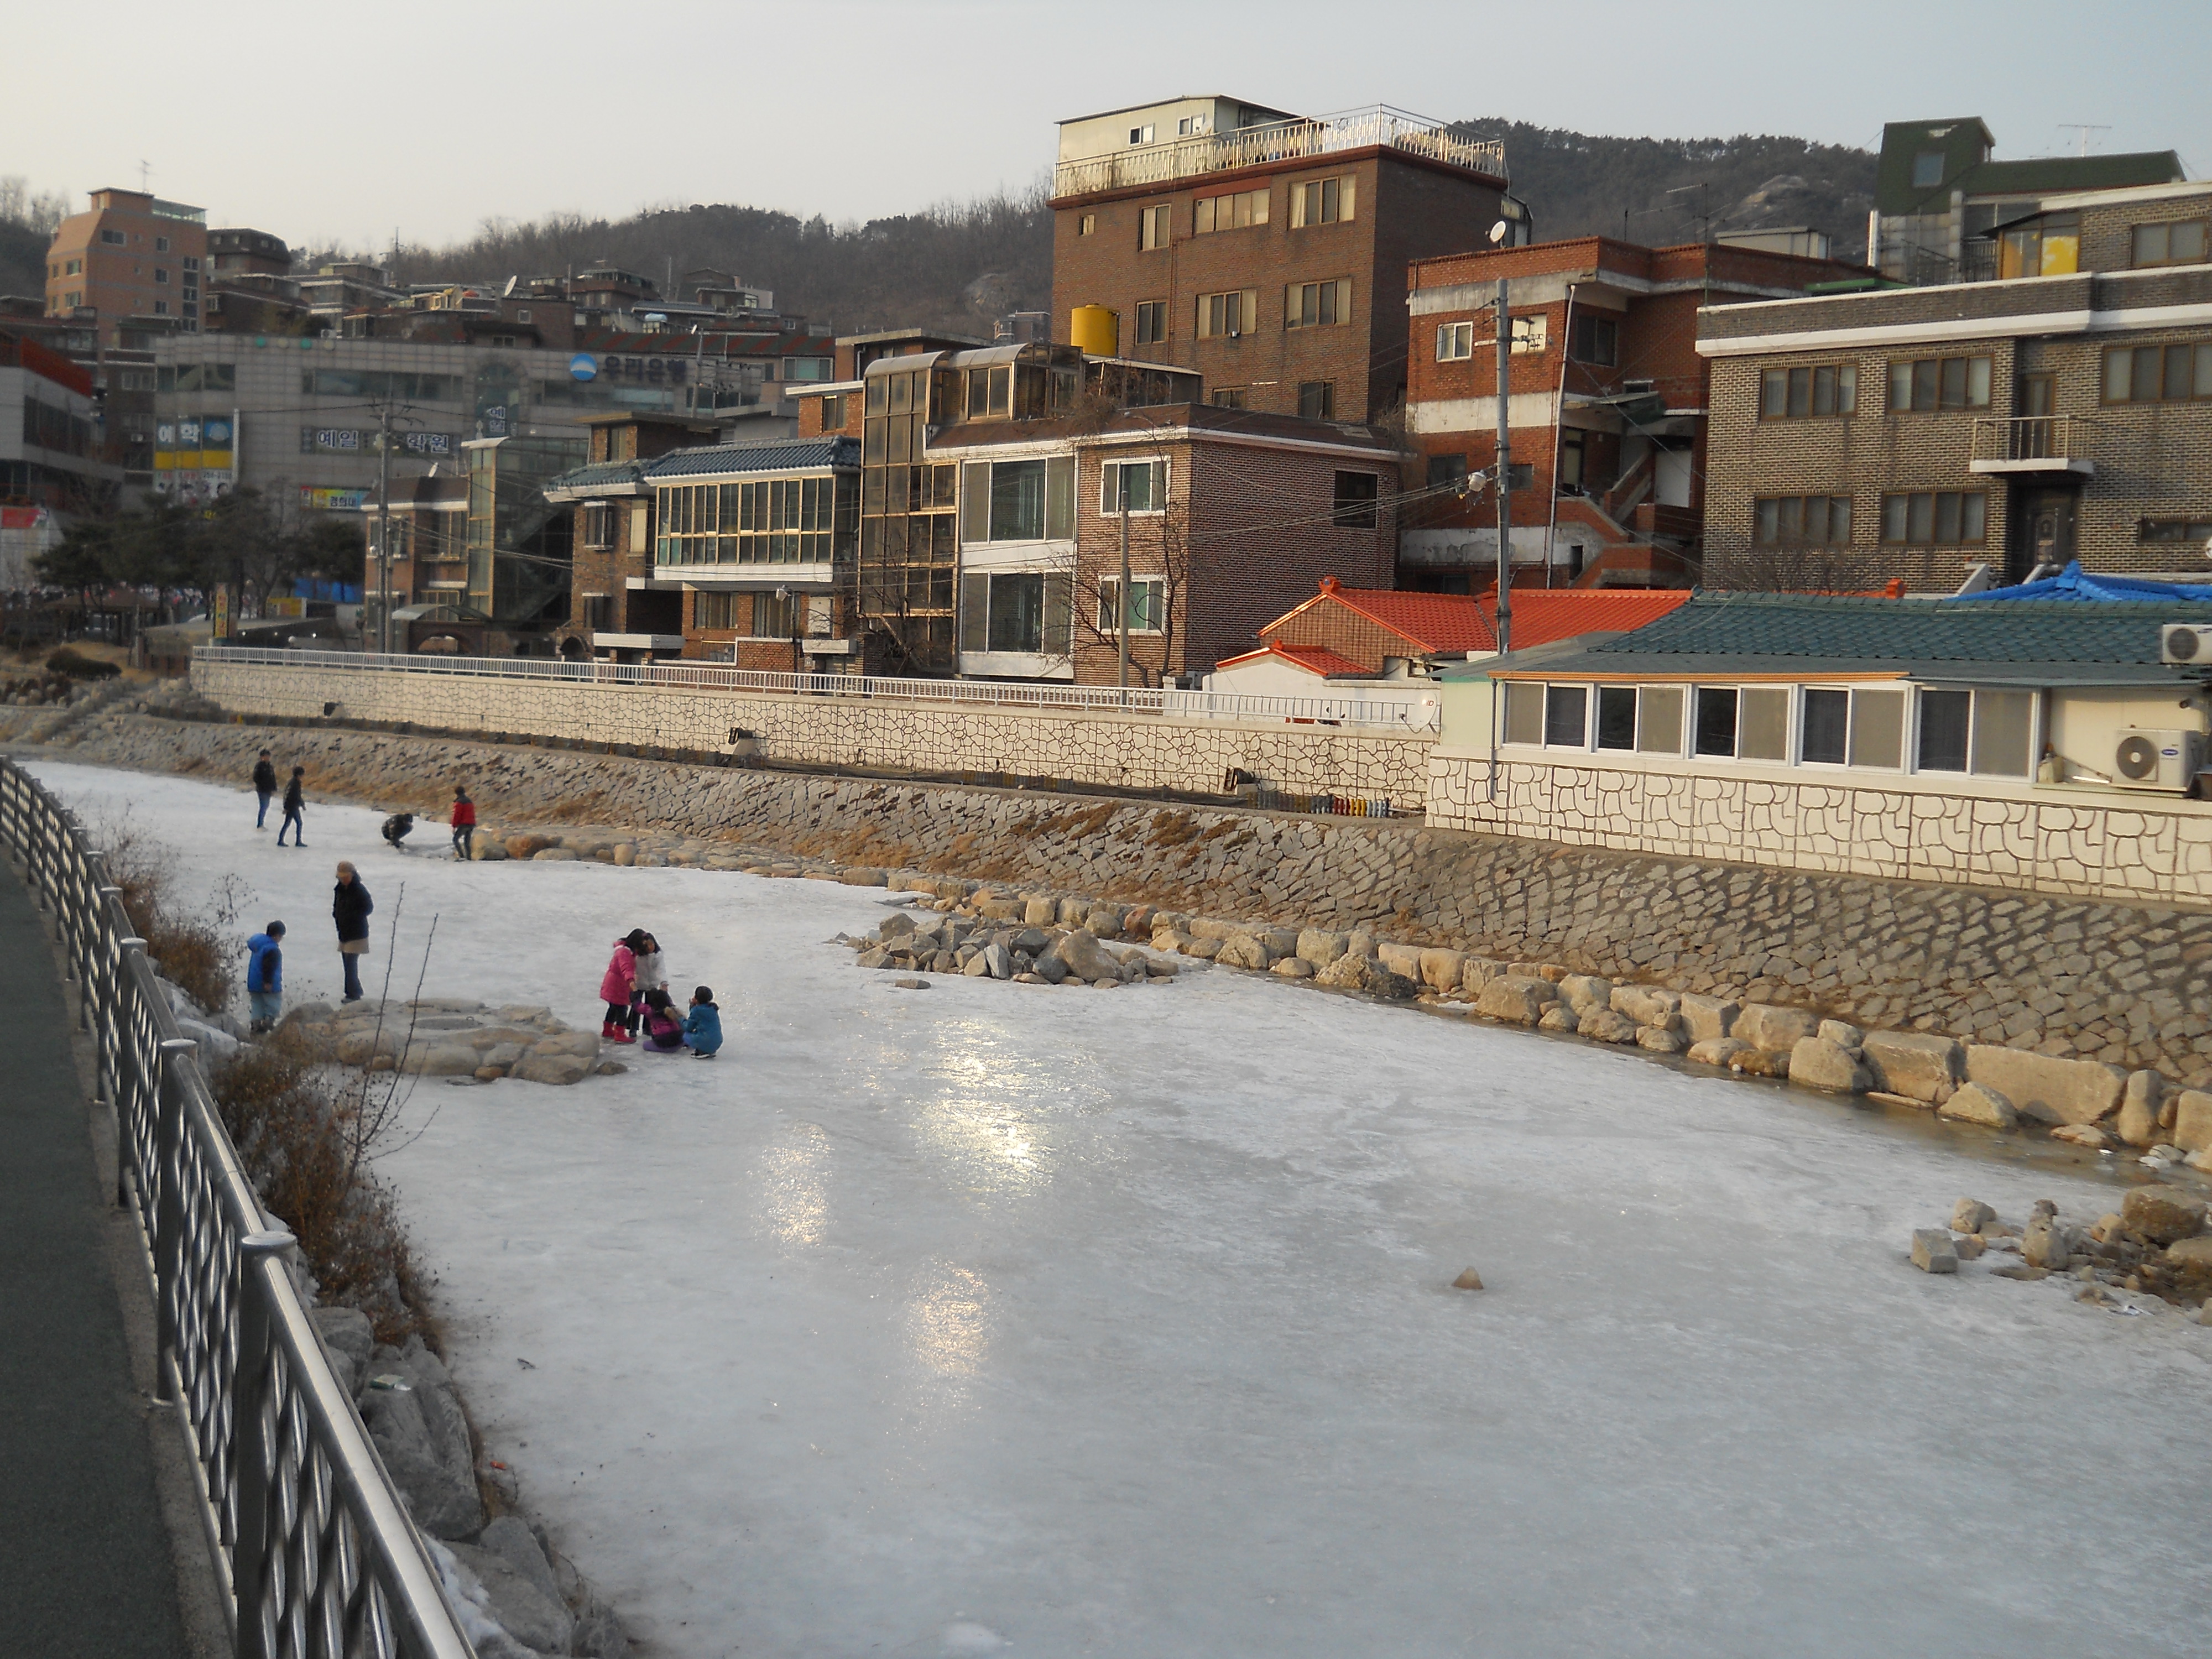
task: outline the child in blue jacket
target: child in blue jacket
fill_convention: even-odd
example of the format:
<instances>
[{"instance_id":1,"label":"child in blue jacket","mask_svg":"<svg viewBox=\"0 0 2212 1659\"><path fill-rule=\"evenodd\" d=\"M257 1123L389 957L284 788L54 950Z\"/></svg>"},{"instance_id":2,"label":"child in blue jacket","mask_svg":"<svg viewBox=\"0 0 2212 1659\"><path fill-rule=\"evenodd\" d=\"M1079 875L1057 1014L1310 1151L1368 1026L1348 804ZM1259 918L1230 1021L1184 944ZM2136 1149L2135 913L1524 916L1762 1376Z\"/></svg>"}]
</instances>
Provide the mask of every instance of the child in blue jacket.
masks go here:
<instances>
[{"instance_id":1,"label":"child in blue jacket","mask_svg":"<svg viewBox=\"0 0 2212 1659\"><path fill-rule=\"evenodd\" d=\"M702 985L696 987L683 1026L683 1042L697 1059L712 1059L722 1044L722 1034L718 1009L710 988Z\"/></svg>"},{"instance_id":2,"label":"child in blue jacket","mask_svg":"<svg viewBox=\"0 0 2212 1659\"><path fill-rule=\"evenodd\" d=\"M251 1030L257 1034L272 1029L280 1016L283 969L281 945L286 931L284 924L277 920L248 939L249 961L246 981L251 1012Z\"/></svg>"}]
</instances>

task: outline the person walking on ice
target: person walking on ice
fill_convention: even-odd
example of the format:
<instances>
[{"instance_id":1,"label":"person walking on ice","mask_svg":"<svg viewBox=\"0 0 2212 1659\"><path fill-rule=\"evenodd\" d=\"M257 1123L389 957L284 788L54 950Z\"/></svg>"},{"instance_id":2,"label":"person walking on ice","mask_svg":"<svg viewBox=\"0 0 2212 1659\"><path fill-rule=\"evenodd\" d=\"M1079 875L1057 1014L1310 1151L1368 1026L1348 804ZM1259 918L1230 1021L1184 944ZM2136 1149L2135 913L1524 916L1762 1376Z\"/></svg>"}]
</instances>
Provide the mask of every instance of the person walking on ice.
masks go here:
<instances>
[{"instance_id":1,"label":"person walking on ice","mask_svg":"<svg viewBox=\"0 0 2212 1659\"><path fill-rule=\"evenodd\" d=\"M304 766L295 765L283 797L283 817L276 844L280 847L286 845L284 837L289 830L294 833L295 846L304 847L303 796Z\"/></svg>"},{"instance_id":2,"label":"person walking on ice","mask_svg":"<svg viewBox=\"0 0 2212 1659\"><path fill-rule=\"evenodd\" d=\"M450 817L454 858L460 861L470 861L473 855L473 836L477 824L477 810L463 785L454 787L454 799Z\"/></svg>"},{"instance_id":3,"label":"person walking on ice","mask_svg":"<svg viewBox=\"0 0 2212 1659\"><path fill-rule=\"evenodd\" d=\"M373 898L350 861L340 861L337 866L337 882L334 892L333 913L343 971L343 1000L349 1002L361 1000L363 994L359 976L358 958L368 951L368 917L374 908Z\"/></svg>"},{"instance_id":4,"label":"person walking on ice","mask_svg":"<svg viewBox=\"0 0 2212 1659\"><path fill-rule=\"evenodd\" d=\"M265 814L278 786L271 758L271 751L264 748L259 751L259 757L252 771L252 782L258 799L258 808L256 824L257 831L265 830Z\"/></svg>"},{"instance_id":5,"label":"person walking on ice","mask_svg":"<svg viewBox=\"0 0 2212 1659\"><path fill-rule=\"evenodd\" d=\"M262 932L249 938L246 947L250 955L246 981L251 1013L250 1031L258 1034L271 1030L281 1015L282 991L282 943L287 929L282 921L274 921Z\"/></svg>"}]
</instances>

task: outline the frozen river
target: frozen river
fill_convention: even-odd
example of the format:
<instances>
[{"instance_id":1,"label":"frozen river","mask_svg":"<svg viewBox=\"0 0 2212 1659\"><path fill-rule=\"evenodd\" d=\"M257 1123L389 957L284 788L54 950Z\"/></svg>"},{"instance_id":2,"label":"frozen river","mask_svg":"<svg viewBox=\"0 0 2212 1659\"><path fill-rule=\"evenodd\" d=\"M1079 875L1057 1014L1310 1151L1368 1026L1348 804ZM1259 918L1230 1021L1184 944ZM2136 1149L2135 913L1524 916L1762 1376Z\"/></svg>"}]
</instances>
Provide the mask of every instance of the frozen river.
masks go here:
<instances>
[{"instance_id":1,"label":"frozen river","mask_svg":"<svg viewBox=\"0 0 2212 1659\"><path fill-rule=\"evenodd\" d=\"M568 1088L423 1086L413 1099L421 1139L386 1164L450 1322L458 1375L496 1456L656 1656L1279 1656L2203 1654L2212 1605L2204 1527L2212 1329L2076 1304L2063 1284L1923 1277L1903 1259L1908 1236L1971 1193L2018 1219L2042 1195L2085 1219L2116 1205L2116 1187L2075 1167L1972 1155L1977 1136L1765 1086L1691 1077L1630 1055L1346 1000L1222 969L1113 994L960 979L902 993L823 940L880 917L881 891L694 871L447 863L384 849L369 811L315 808L306 854L252 833L251 797L206 785L40 763L37 769L95 821L131 812L206 878L234 871L257 890L246 921L288 920L292 998L335 994L330 865L351 856L378 899L377 945L404 881L401 958L439 917L429 991L550 1004L586 1026L610 941L634 925L659 933L678 987L714 986L730 1043L716 1062L635 1056L631 1073ZM1488 1290L1447 1288L1471 1264Z\"/></svg>"}]
</instances>

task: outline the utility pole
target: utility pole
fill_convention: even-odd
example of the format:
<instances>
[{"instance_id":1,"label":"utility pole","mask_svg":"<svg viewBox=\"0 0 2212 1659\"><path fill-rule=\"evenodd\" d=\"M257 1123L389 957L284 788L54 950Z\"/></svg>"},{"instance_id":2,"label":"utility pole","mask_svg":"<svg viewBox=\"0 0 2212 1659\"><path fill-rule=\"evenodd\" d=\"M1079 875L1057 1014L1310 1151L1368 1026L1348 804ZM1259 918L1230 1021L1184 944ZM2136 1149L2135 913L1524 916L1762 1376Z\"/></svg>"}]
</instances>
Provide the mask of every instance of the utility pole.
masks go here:
<instances>
[{"instance_id":1,"label":"utility pole","mask_svg":"<svg viewBox=\"0 0 2212 1659\"><path fill-rule=\"evenodd\" d=\"M1119 607L1118 682L1126 705L1129 672L1129 616L1131 595L1131 572L1129 541L1128 464L1123 463L1115 472L1120 496L1120 574L1117 599Z\"/></svg>"},{"instance_id":2,"label":"utility pole","mask_svg":"<svg viewBox=\"0 0 2212 1659\"><path fill-rule=\"evenodd\" d=\"M378 651L388 654L392 648L392 620L391 588L392 560L390 539L389 467L392 429L390 405L379 404L380 436L379 441L378 611Z\"/></svg>"},{"instance_id":3,"label":"utility pole","mask_svg":"<svg viewBox=\"0 0 2212 1659\"><path fill-rule=\"evenodd\" d=\"M1510 364L1511 334L1508 281L1503 277L1498 280L1495 304L1497 331L1496 352L1496 391L1497 410L1495 478L1498 544L1497 591L1494 628L1499 655L1510 651L1511 558L1510 546Z\"/></svg>"}]
</instances>

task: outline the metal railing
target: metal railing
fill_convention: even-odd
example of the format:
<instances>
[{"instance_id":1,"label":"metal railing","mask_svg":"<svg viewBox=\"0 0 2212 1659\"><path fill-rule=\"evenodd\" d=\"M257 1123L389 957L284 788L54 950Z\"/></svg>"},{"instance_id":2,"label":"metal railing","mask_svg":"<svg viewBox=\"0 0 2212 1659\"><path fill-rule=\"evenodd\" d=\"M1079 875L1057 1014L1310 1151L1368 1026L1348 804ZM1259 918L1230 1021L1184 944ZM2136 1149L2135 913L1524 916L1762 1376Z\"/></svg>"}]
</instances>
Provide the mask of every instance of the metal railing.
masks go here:
<instances>
[{"instance_id":1,"label":"metal railing","mask_svg":"<svg viewBox=\"0 0 2212 1659\"><path fill-rule=\"evenodd\" d=\"M1370 147L1390 148L1504 180L1506 168L1503 141L1458 138L1443 124L1383 105L1317 118L1279 122L1116 151L1109 155L1060 162L1054 168L1054 198L1158 184L1250 166L1315 157Z\"/></svg>"},{"instance_id":2,"label":"metal railing","mask_svg":"<svg viewBox=\"0 0 2212 1659\"><path fill-rule=\"evenodd\" d=\"M183 1036L98 853L88 849L73 817L14 763L0 758L0 835L40 908L50 911L97 1051L97 1089L118 1118L118 1203L133 1212L143 1230L157 1304L157 1396L178 1410L191 1450L203 1513L240 1659L475 1659L423 1544L320 1346L285 1258L295 1240L264 1216L195 1058L197 1044Z\"/></svg>"},{"instance_id":3,"label":"metal railing","mask_svg":"<svg viewBox=\"0 0 2212 1659\"><path fill-rule=\"evenodd\" d=\"M1411 682L1404 697L1374 693L1300 697L1078 685L1052 682L1017 683L745 670L732 665L690 661L632 663L543 658L493 658L207 646L195 652L196 659L216 665L266 665L335 671L745 692L869 702L923 702L1013 709L1041 709L1429 732L1440 728L1440 704L1433 685Z\"/></svg>"},{"instance_id":4,"label":"metal railing","mask_svg":"<svg viewBox=\"0 0 2212 1659\"><path fill-rule=\"evenodd\" d=\"M2081 459L2089 434L2089 422L2081 417L2068 416L2026 416L1978 418L1974 422L1972 459L1976 461L2060 464Z\"/></svg>"}]
</instances>

